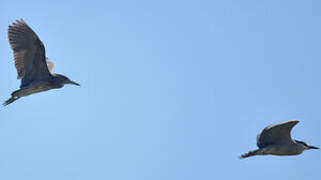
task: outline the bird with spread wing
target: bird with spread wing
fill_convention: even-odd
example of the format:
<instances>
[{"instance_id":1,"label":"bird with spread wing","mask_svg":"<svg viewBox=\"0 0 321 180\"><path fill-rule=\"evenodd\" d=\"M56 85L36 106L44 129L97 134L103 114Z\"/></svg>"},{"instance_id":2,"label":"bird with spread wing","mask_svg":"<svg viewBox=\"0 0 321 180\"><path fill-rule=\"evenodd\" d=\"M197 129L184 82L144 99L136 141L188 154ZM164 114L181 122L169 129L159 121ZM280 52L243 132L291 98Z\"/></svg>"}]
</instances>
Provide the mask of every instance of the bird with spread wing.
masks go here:
<instances>
[{"instance_id":1,"label":"bird with spread wing","mask_svg":"<svg viewBox=\"0 0 321 180\"><path fill-rule=\"evenodd\" d=\"M265 128L263 130L257 137L257 145L259 149L251 151L242 155L241 154L241 158L246 158L257 155L277 155L281 156L292 155L298 155L302 153L304 151L310 149L319 149L318 147L312 146L302 141L292 139L291 135L291 131L294 126L300 121L296 120L291 120L289 121L288 121L272 125Z\"/></svg>"},{"instance_id":2,"label":"bird with spread wing","mask_svg":"<svg viewBox=\"0 0 321 180\"><path fill-rule=\"evenodd\" d=\"M4 106L10 104L20 98L26 96L36 93L46 91L52 89L62 88L66 84L71 84L79 86L79 84L71 80L67 77L63 75L52 73L54 67L54 63L47 58L45 54L45 48L42 42L34 31L21 19L9 26L8 31L8 37L10 45L13 50L14 59L14 63L18 74L18 79L21 79L20 89L15 91L11 94L11 98L4 102Z\"/></svg>"}]
</instances>

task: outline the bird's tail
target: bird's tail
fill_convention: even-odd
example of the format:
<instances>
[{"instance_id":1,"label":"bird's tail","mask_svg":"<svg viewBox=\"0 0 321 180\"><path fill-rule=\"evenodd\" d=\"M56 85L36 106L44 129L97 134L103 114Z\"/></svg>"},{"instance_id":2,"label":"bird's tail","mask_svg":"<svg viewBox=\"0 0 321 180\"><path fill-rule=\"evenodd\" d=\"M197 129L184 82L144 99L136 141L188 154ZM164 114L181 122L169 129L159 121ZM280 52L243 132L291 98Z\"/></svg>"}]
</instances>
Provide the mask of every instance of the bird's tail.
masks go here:
<instances>
[{"instance_id":1,"label":"bird's tail","mask_svg":"<svg viewBox=\"0 0 321 180\"><path fill-rule=\"evenodd\" d=\"M257 150L250 151L240 156L241 159L247 158L252 156L260 154L259 152L261 151L259 149Z\"/></svg>"},{"instance_id":2,"label":"bird's tail","mask_svg":"<svg viewBox=\"0 0 321 180\"><path fill-rule=\"evenodd\" d=\"M6 106L12 103L18 99L20 98L18 97L13 96L2 104L5 106Z\"/></svg>"}]
</instances>

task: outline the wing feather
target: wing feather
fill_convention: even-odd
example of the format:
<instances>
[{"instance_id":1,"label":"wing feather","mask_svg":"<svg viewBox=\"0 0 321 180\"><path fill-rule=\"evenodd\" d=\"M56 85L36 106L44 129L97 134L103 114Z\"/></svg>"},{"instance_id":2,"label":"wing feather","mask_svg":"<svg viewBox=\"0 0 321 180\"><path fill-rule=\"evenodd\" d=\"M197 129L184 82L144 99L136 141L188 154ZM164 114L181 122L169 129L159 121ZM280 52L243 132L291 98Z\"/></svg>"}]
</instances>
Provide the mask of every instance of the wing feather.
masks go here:
<instances>
[{"instance_id":1,"label":"wing feather","mask_svg":"<svg viewBox=\"0 0 321 180\"><path fill-rule=\"evenodd\" d=\"M292 141L291 135L291 131L294 126L300 121L297 120L292 120L284 122L278 124L272 125L265 128L263 130L257 137L257 146L260 148L264 147L268 145L282 143L286 143L290 141Z\"/></svg>"},{"instance_id":2,"label":"wing feather","mask_svg":"<svg viewBox=\"0 0 321 180\"><path fill-rule=\"evenodd\" d=\"M46 62L45 52L45 48L43 44L39 38L33 30L21 19L16 21L16 22L9 26L8 31L8 36L9 42L14 53L14 63L17 70L18 75L18 79L21 79L21 87L26 86L34 80L39 79L48 78L50 75Z\"/></svg>"}]
</instances>

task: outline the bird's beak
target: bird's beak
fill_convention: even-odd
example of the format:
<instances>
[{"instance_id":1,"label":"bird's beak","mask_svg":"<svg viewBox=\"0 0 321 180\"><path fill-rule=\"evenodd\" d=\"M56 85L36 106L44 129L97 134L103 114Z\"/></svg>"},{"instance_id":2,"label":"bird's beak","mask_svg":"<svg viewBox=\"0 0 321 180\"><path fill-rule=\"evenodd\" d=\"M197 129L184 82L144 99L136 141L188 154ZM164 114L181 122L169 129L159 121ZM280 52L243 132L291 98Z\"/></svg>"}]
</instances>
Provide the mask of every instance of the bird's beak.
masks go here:
<instances>
[{"instance_id":1,"label":"bird's beak","mask_svg":"<svg viewBox=\"0 0 321 180\"><path fill-rule=\"evenodd\" d=\"M70 81L69 84L71 84L79 86L81 85L73 81Z\"/></svg>"},{"instance_id":2,"label":"bird's beak","mask_svg":"<svg viewBox=\"0 0 321 180\"><path fill-rule=\"evenodd\" d=\"M320 149L320 148L313 146L308 146L308 149Z\"/></svg>"}]
</instances>

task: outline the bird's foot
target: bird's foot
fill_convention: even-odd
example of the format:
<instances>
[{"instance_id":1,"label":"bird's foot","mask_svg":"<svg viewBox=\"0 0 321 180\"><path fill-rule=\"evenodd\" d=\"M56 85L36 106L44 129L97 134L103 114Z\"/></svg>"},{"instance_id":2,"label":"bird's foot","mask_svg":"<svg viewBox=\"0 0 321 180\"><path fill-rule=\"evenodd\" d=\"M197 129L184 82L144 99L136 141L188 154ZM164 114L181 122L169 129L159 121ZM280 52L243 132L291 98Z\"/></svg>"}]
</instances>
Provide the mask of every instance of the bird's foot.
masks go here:
<instances>
[{"instance_id":1,"label":"bird's foot","mask_svg":"<svg viewBox=\"0 0 321 180\"><path fill-rule=\"evenodd\" d=\"M6 106L12 103L18 99L20 98L17 96L13 96L2 104L4 105L2 106Z\"/></svg>"}]
</instances>

